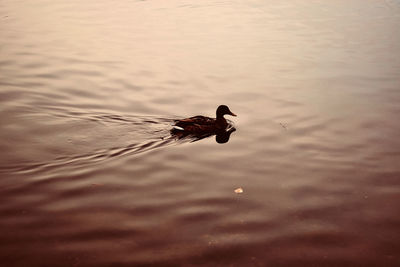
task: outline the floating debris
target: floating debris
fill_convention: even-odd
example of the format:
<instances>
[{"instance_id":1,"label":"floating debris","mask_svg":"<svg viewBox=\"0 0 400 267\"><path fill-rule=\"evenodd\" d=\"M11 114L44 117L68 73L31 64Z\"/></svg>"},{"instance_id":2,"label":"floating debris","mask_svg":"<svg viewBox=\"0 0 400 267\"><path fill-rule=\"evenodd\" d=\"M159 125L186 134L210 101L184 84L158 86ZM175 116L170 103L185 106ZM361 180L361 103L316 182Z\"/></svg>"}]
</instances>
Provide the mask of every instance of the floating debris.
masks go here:
<instances>
[{"instance_id":1,"label":"floating debris","mask_svg":"<svg viewBox=\"0 0 400 267\"><path fill-rule=\"evenodd\" d=\"M287 126L285 124L281 123L279 124L286 130L287 130Z\"/></svg>"},{"instance_id":2,"label":"floating debris","mask_svg":"<svg viewBox=\"0 0 400 267\"><path fill-rule=\"evenodd\" d=\"M239 194L243 193L243 189L240 187L236 189L233 191L237 194Z\"/></svg>"}]
</instances>

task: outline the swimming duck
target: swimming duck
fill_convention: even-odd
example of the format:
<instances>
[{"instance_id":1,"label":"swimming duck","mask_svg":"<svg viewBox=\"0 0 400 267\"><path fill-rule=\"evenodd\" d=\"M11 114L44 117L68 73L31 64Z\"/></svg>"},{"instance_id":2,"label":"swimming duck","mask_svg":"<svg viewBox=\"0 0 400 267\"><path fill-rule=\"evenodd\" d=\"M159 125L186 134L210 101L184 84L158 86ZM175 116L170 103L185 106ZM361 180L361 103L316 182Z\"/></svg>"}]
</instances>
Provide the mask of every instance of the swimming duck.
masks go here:
<instances>
[{"instance_id":1,"label":"swimming duck","mask_svg":"<svg viewBox=\"0 0 400 267\"><path fill-rule=\"evenodd\" d=\"M226 105L220 105L216 111L216 118L211 118L203 116L196 116L180 120L176 120L173 129L175 132L180 131L186 134L193 134L198 135L210 133L214 133L225 130L229 125L223 115L227 115L238 116L231 111Z\"/></svg>"}]
</instances>

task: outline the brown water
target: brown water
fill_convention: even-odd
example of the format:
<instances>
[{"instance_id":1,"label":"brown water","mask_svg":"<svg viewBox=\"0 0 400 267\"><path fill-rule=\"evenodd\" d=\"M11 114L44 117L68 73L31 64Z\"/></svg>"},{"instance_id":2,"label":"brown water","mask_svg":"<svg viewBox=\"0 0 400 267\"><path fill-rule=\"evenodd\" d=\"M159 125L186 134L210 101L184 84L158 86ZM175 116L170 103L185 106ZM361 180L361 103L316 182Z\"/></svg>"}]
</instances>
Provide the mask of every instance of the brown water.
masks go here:
<instances>
[{"instance_id":1,"label":"brown water","mask_svg":"<svg viewBox=\"0 0 400 267\"><path fill-rule=\"evenodd\" d=\"M30 1L2 0L0 5L0 261L2 266L127 266L142 265L185 266L190 265L221 266L400 266L400 120L400 2L375 0L201 1L94 1L46 0ZM239 116L233 119L236 130L227 143L218 144L213 136L197 141L170 137L172 119L201 114L212 116L218 104L226 104ZM244 189L241 195L233 191L240 187Z\"/></svg>"}]
</instances>

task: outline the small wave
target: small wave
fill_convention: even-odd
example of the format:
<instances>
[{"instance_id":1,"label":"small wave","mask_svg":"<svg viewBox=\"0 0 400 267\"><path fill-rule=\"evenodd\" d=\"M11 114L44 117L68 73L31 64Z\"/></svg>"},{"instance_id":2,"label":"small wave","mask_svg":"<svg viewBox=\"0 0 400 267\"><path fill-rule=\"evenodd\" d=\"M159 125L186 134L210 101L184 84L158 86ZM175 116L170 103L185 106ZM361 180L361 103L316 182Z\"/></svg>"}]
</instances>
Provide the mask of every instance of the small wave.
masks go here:
<instances>
[{"instance_id":1,"label":"small wave","mask_svg":"<svg viewBox=\"0 0 400 267\"><path fill-rule=\"evenodd\" d=\"M108 148L98 149L93 152L84 153L76 155L57 157L51 160L43 162L37 162L23 163L11 166L0 166L0 173L27 174L45 172L55 169L66 167L82 167L121 156L141 153L158 148L178 143L185 140L179 140L170 134L172 119L166 118L146 116L125 116L113 114L94 114L79 112L61 112L58 110L50 114L54 117L63 118L67 118L67 121L76 120L85 120L99 122L105 126L103 131L106 133L116 128L111 125L116 123L134 127L135 132L136 142L125 145L119 145L111 142ZM120 142L118 139L114 142Z\"/></svg>"},{"instance_id":2,"label":"small wave","mask_svg":"<svg viewBox=\"0 0 400 267\"><path fill-rule=\"evenodd\" d=\"M83 167L114 158L126 155L138 154L141 153L158 148L174 144L177 140L171 136L164 139L150 141L143 143L136 143L123 147L121 147L106 149L87 154L64 157L57 158L48 162L34 163L4 167L0 168L0 172L19 174L28 174L46 172L55 169L66 167Z\"/></svg>"},{"instance_id":3,"label":"small wave","mask_svg":"<svg viewBox=\"0 0 400 267\"><path fill-rule=\"evenodd\" d=\"M25 162L13 165L0 166L0 173L15 174L27 174L42 173L52 171L58 171L65 168L69 169L79 170L104 161L128 155L133 155L168 146L178 144L198 141L215 135L215 134L208 134L200 136L184 135L178 135L171 132L173 120L175 119L155 116L144 116L124 115L101 113L103 114L71 111L56 109L51 111L49 115L54 117L58 122L62 117L67 125L72 121L88 121L95 122L93 131L106 136L112 134L110 138L106 142L102 141L100 145L107 146L103 148L93 146L79 148L87 151L80 154L76 154L58 157L47 161L39 162ZM230 134L236 130L232 125L225 134L216 134L216 140L219 143L224 143L228 141ZM78 139L80 133L78 128L70 133L72 139ZM102 138L88 134L87 132L88 139ZM113 137L125 135L127 135L121 140ZM134 138L135 142L129 141Z\"/></svg>"}]
</instances>

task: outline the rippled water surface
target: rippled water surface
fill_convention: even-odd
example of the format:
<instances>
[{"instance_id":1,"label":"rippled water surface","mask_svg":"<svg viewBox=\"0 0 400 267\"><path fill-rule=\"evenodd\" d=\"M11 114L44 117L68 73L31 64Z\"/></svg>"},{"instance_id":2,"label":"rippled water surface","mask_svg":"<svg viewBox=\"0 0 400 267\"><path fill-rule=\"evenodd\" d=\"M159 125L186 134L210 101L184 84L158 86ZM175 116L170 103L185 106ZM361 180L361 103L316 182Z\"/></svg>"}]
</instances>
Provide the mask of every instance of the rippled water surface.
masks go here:
<instances>
[{"instance_id":1,"label":"rippled water surface","mask_svg":"<svg viewBox=\"0 0 400 267\"><path fill-rule=\"evenodd\" d=\"M396 0L321 0L179 1L92 1L46 0L30 1L2 0L0 6L0 258L2 266L125 266L145 265L182 266L400 266L400 121L400 2ZM173 119L196 115L214 116L216 106L227 104L238 116L231 119L236 129L223 144L214 136L199 140L170 136ZM236 188L243 188L243 194L234 193Z\"/></svg>"}]
</instances>

